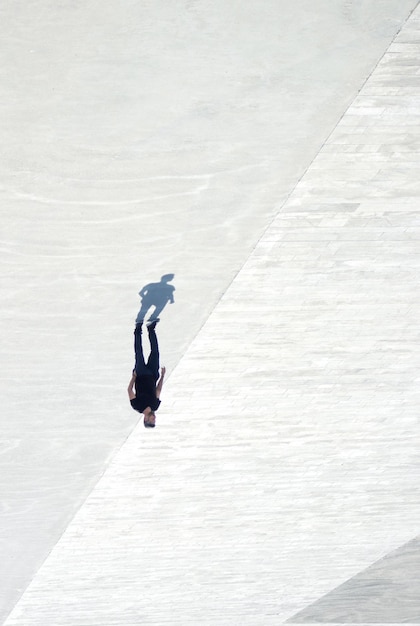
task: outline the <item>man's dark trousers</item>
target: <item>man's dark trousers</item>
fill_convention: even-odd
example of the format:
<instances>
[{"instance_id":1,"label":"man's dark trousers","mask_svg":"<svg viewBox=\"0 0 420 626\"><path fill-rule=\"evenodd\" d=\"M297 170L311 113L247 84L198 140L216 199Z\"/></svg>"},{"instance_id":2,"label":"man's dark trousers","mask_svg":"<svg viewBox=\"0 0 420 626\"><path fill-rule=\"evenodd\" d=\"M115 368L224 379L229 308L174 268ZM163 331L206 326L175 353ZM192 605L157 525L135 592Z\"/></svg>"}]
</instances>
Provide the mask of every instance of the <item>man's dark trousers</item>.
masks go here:
<instances>
[{"instance_id":1,"label":"man's dark trousers","mask_svg":"<svg viewBox=\"0 0 420 626\"><path fill-rule=\"evenodd\" d=\"M138 324L134 332L135 368L136 376L153 376L154 380L159 380L159 353L157 337L154 327L148 327L148 333L151 351L146 364L144 357L142 342L142 325Z\"/></svg>"}]
</instances>

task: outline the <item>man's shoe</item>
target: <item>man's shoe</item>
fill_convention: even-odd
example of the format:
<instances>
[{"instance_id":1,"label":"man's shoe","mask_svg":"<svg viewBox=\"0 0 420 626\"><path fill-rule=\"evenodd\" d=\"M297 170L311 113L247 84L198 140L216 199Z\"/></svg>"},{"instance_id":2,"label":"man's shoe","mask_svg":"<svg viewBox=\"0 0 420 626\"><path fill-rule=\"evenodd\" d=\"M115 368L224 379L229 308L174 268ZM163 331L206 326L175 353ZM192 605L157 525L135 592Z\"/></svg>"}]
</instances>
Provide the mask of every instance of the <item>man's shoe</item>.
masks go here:
<instances>
[{"instance_id":1,"label":"man's shoe","mask_svg":"<svg viewBox=\"0 0 420 626\"><path fill-rule=\"evenodd\" d=\"M146 325L149 331L155 329L156 325L160 320L158 317L157 319L153 320L149 320Z\"/></svg>"}]
</instances>

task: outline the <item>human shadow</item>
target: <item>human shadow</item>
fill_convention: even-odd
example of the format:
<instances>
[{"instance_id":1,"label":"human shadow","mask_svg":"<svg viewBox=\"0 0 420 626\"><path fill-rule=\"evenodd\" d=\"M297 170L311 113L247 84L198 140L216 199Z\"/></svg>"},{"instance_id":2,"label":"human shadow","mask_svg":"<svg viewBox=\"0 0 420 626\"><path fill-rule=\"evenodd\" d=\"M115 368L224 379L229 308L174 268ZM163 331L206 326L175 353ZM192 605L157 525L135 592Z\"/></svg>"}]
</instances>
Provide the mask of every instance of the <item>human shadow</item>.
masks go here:
<instances>
[{"instance_id":1,"label":"human shadow","mask_svg":"<svg viewBox=\"0 0 420 626\"><path fill-rule=\"evenodd\" d=\"M148 312L151 307L155 307L149 318L149 321L155 321L168 303L174 303L174 294L175 288L173 285L167 284L174 279L174 274L166 274L161 277L159 282L146 284L140 291L139 294L141 298L141 306L136 319L136 323L144 321Z\"/></svg>"}]
</instances>

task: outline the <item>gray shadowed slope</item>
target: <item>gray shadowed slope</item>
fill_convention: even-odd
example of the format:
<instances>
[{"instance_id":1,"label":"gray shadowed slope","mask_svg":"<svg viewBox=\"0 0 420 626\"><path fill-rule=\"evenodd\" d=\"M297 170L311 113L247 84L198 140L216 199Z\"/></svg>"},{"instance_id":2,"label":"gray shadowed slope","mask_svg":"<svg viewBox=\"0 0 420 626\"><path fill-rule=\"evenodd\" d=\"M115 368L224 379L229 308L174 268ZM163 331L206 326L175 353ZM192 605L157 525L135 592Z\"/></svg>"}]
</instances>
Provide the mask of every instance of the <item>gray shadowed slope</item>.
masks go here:
<instances>
[{"instance_id":1,"label":"gray shadowed slope","mask_svg":"<svg viewBox=\"0 0 420 626\"><path fill-rule=\"evenodd\" d=\"M345 583L291 618L285 623L339 623L374 624L420 623L420 539L416 537Z\"/></svg>"}]
</instances>

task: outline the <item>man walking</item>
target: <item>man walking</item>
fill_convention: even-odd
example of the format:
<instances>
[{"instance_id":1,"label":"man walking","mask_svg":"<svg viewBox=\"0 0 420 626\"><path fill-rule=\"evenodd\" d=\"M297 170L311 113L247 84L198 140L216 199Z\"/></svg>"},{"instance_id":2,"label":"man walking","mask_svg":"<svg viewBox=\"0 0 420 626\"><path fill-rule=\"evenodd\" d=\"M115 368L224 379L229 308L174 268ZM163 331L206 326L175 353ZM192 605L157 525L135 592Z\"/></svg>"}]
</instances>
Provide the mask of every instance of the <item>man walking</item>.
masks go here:
<instances>
[{"instance_id":1,"label":"man walking","mask_svg":"<svg viewBox=\"0 0 420 626\"><path fill-rule=\"evenodd\" d=\"M158 343L155 328L159 319L147 323L147 327L151 351L146 364L144 357L142 342L142 336L143 320L136 324L134 333L135 367L127 390L132 409L144 414L144 425L147 429L155 427L156 417L155 412L161 403L159 399L163 384L166 369L161 367L161 374L159 378L159 354Z\"/></svg>"}]
</instances>

